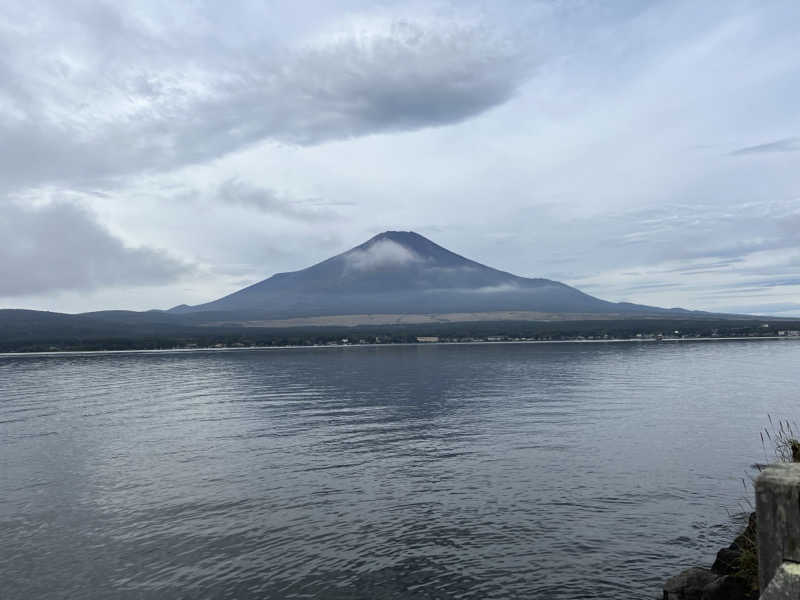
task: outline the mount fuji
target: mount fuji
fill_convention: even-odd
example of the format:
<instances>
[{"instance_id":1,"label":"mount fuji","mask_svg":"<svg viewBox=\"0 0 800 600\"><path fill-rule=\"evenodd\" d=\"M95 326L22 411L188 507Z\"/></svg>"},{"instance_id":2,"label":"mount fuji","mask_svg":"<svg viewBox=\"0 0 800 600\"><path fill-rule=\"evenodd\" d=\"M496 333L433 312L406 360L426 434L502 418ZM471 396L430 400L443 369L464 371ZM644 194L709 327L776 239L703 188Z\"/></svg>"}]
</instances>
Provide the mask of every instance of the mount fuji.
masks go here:
<instances>
[{"instance_id":1,"label":"mount fuji","mask_svg":"<svg viewBox=\"0 0 800 600\"><path fill-rule=\"evenodd\" d=\"M380 315L493 313L514 312L568 315L625 316L684 314L688 312L680 309L665 309L628 303L613 303L594 297L566 284L547 279L522 277L483 265L452 252L415 232L386 231L345 252L302 270L276 274L260 282L208 303L192 306L182 305L169 310L173 314L205 313L209 320L230 320L289 319L342 315Z\"/></svg>"}]
</instances>

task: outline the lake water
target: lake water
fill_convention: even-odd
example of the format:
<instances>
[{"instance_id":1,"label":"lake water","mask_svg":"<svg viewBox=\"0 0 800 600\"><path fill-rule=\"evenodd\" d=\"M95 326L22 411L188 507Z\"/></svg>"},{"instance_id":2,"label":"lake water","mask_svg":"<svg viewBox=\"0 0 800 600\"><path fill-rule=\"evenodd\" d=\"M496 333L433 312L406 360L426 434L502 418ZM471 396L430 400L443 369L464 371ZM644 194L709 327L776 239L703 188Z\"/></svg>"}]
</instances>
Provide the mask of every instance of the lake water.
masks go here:
<instances>
[{"instance_id":1,"label":"lake water","mask_svg":"<svg viewBox=\"0 0 800 600\"><path fill-rule=\"evenodd\" d=\"M709 564L718 548L731 542L750 491L742 486L752 463L766 460L759 434L769 415L794 418L798 415L800 344L790 341L570 344L490 344L0 357L0 596L5 599L66 598L322 598L326 599L657 598L663 581L686 566Z\"/></svg>"}]
</instances>

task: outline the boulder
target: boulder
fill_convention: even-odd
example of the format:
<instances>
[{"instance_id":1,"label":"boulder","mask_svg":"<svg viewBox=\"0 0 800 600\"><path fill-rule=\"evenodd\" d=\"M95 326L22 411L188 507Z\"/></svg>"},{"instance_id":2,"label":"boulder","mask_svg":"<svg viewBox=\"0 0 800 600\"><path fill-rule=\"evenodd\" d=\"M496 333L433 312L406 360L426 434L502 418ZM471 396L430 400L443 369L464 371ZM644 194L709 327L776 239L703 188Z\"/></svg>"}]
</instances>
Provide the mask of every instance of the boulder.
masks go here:
<instances>
[{"instance_id":1,"label":"boulder","mask_svg":"<svg viewBox=\"0 0 800 600\"><path fill-rule=\"evenodd\" d=\"M708 584L703 590L700 600L750 600L754 597L751 587L746 580L732 575L725 575Z\"/></svg>"},{"instance_id":2,"label":"boulder","mask_svg":"<svg viewBox=\"0 0 800 600\"><path fill-rule=\"evenodd\" d=\"M748 524L743 532L741 532L735 539L731 547L735 547L740 550L747 548L751 548L755 549L758 536L757 520L757 516L755 512L753 512L749 515Z\"/></svg>"},{"instance_id":3,"label":"boulder","mask_svg":"<svg viewBox=\"0 0 800 600\"><path fill-rule=\"evenodd\" d=\"M755 513L751 513L746 528L736 538L730 546L719 551L710 570L702 568L691 568L668 580L663 589L663 600L758 600L758 580L756 556L757 522Z\"/></svg>"},{"instance_id":4,"label":"boulder","mask_svg":"<svg viewBox=\"0 0 800 600\"><path fill-rule=\"evenodd\" d=\"M717 556L711 568L712 571L720 575L735 575L740 568L739 563L742 552L734 543L730 547L721 549L717 554Z\"/></svg>"},{"instance_id":5,"label":"boulder","mask_svg":"<svg viewBox=\"0 0 800 600\"><path fill-rule=\"evenodd\" d=\"M663 591L663 600L703 600L703 592L706 587L717 580L719 576L707 569L694 567L685 570L679 574L669 579L664 586Z\"/></svg>"}]
</instances>

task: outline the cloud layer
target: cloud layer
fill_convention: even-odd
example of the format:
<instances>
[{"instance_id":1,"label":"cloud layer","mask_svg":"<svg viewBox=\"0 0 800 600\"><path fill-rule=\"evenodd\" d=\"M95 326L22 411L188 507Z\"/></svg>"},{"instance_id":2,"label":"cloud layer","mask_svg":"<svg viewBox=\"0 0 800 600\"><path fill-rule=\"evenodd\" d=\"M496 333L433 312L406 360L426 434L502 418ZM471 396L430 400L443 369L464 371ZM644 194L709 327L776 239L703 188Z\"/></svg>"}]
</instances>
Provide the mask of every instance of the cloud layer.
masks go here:
<instances>
[{"instance_id":1,"label":"cloud layer","mask_svg":"<svg viewBox=\"0 0 800 600\"><path fill-rule=\"evenodd\" d=\"M800 76L796 29L800 5L790 0L770 2L522 3L511 0L483 1L301 0L290 3L110 3L93 0L10 0L0 7L0 228L10 242L0 253L4 278L0 304L66 310L119 307L141 309L207 301L279 272L303 268L350 248L385 230L416 230L462 255L519 275L560 280L607 299L712 310L758 306L791 311L800 295L796 272L800 264L798 151ZM360 268L403 257L388 250L356 262Z\"/></svg>"},{"instance_id":2,"label":"cloud layer","mask_svg":"<svg viewBox=\"0 0 800 600\"><path fill-rule=\"evenodd\" d=\"M735 150L730 154L737 156L753 154L783 152L796 152L800 151L800 138L792 137L752 146L745 147Z\"/></svg>"},{"instance_id":3,"label":"cloud layer","mask_svg":"<svg viewBox=\"0 0 800 600\"><path fill-rule=\"evenodd\" d=\"M190 265L175 259L162 251L144 247L129 248L98 223L90 213L72 204L55 203L36 208L26 208L14 203L6 203L0 206L4 217L0 221L0 291L0 296L18 296L46 292L70 290L87 291L102 287L126 285L161 285L170 283L191 271Z\"/></svg>"},{"instance_id":4,"label":"cloud layer","mask_svg":"<svg viewBox=\"0 0 800 600\"><path fill-rule=\"evenodd\" d=\"M258 187L238 179L228 179L218 186L216 198L229 205L240 206L256 210L266 214L304 222L314 223L337 220L339 217L337 213L325 206L319 206L319 202L310 199L305 201L290 199L271 189Z\"/></svg>"},{"instance_id":5,"label":"cloud layer","mask_svg":"<svg viewBox=\"0 0 800 600\"><path fill-rule=\"evenodd\" d=\"M284 48L254 42L247 47L236 47L234 39L216 39L205 33L157 26L124 5L37 4L35 22L26 11L5 8L6 27L0 30L0 78L5 82L0 93L0 177L6 184L29 185L68 181L72 184L147 171L161 171L212 159L263 140L306 146L387 131L402 131L456 123L506 102L529 74L531 59L513 44L484 26L451 20L369 20L332 34L318 36Z\"/></svg>"}]
</instances>

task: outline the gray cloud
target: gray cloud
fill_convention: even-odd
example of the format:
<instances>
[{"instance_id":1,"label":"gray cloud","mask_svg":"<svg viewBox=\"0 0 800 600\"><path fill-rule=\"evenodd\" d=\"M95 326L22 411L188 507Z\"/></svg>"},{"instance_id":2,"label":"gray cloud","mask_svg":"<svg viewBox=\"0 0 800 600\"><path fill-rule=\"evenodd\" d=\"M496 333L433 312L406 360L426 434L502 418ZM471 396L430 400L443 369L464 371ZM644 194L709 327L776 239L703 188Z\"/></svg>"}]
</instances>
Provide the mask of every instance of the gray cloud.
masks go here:
<instances>
[{"instance_id":1,"label":"gray cloud","mask_svg":"<svg viewBox=\"0 0 800 600\"><path fill-rule=\"evenodd\" d=\"M735 257L716 261L709 261L700 263L696 263L686 266L682 266L671 269L667 269L663 272L672 273L690 274L711 273L717 272L722 269L728 269L744 261L742 257Z\"/></svg>"},{"instance_id":2,"label":"gray cloud","mask_svg":"<svg viewBox=\"0 0 800 600\"><path fill-rule=\"evenodd\" d=\"M769 288L791 286L789 287L800 286L800 277L772 277L768 278L760 278L740 281L734 284L725 285L726 289L735 288L743 288L764 290Z\"/></svg>"},{"instance_id":3,"label":"gray cloud","mask_svg":"<svg viewBox=\"0 0 800 600\"><path fill-rule=\"evenodd\" d=\"M665 272L701 270L705 271L722 269L734 265L747 255L757 252L796 248L800 239L800 215L796 211L796 201L787 200L782 202L768 201L743 203L722 208L716 205L670 205L641 212L635 211L608 220L602 229L614 235L603 240L603 244L610 248L617 246L623 248L632 241L626 231L635 230L635 239L646 246L646 251L636 256L636 260L654 263L670 260L715 259L681 268L676 268Z\"/></svg>"},{"instance_id":4,"label":"gray cloud","mask_svg":"<svg viewBox=\"0 0 800 600\"><path fill-rule=\"evenodd\" d=\"M514 242L522 261L535 265L527 271L512 264L505 266L492 258L491 264L528 275L570 280L580 280L604 271L637 268L636 277L679 274L685 275L742 273L745 268L745 258L757 252L791 252L800 247L800 218L795 200L775 201L758 201L723 205L713 204L665 204L659 207L629 210L585 217L578 216L563 218L556 209L543 209L536 215L537 231L534 239L523 231L517 233ZM502 225L521 223L523 228L534 219L528 211L521 216L515 215ZM782 265L775 266L784 274Z\"/></svg>"},{"instance_id":5,"label":"gray cloud","mask_svg":"<svg viewBox=\"0 0 800 600\"><path fill-rule=\"evenodd\" d=\"M473 259L520 274L560 279L612 299L713 309L701 293L714 289L729 293L725 285L741 280L790 281L800 270L800 217L793 154L784 154L799 145L800 120L794 102L800 88L800 68L795 49L799 3L699 3L687 1L612 4L465 0L430 3L375 0L212 3L113 3L102 0L5 0L0 11L0 196L78 199L125 240L161 246L204 265L186 293L186 281L128 293L129 288L76 294L41 294L30 306L80 309L119 306L145 308L206 300L234 291L242 281L309 266L387 229L427 231L434 240ZM764 288L770 301L792 301L797 288L787 285ZM0 221L15 222L18 212L0 203Z\"/></svg>"},{"instance_id":6,"label":"gray cloud","mask_svg":"<svg viewBox=\"0 0 800 600\"><path fill-rule=\"evenodd\" d=\"M726 307L726 312L745 314L754 314L782 316L800 316L800 303L785 302L783 303L765 303L757 304L735 305Z\"/></svg>"},{"instance_id":7,"label":"gray cloud","mask_svg":"<svg viewBox=\"0 0 800 600\"><path fill-rule=\"evenodd\" d=\"M740 148L730 153L732 156L736 156L752 154L771 153L775 153L796 152L800 151L800 138L794 137L777 140L767 143Z\"/></svg>"},{"instance_id":8,"label":"gray cloud","mask_svg":"<svg viewBox=\"0 0 800 600\"><path fill-rule=\"evenodd\" d=\"M101 287L120 285L158 285L172 282L193 268L159 250L144 247L130 248L99 224L89 212L69 203L59 202L35 208L27 208L15 203L6 202L1 205L3 216L0 223L0 296L13 296L65 290L90 290Z\"/></svg>"},{"instance_id":9,"label":"gray cloud","mask_svg":"<svg viewBox=\"0 0 800 600\"><path fill-rule=\"evenodd\" d=\"M224 202L231 205L237 205L255 209L266 214L278 216L303 222L313 223L340 219L339 214L314 200L295 200L287 198L270 189L255 186L235 178L231 178L222 183L218 188L217 197Z\"/></svg>"},{"instance_id":10,"label":"gray cloud","mask_svg":"<svg viewBox=\"0 0 800 600\"><path fill-rule=\"evenodd\" d=\"M627 286L624 290L628 292L642 290L665 289L676 287L671 283L659 283L655 282L649 283L643 280L643 282L632 285Z\"/></svg>"},{"instance_id":11,"label":"gray cloud","mask_svg":"<svg viewBox=\"0 0 800 600\"><path fill-rule=\"evenodd\" d=\"M80 4L68 7L36 5L37 27L30 27L31 14L6 9L5 19L19 27L0 28L0 136L4 141L0 154L0 175L7 184L27 186L50 182L78 182L151 170L160 171L213 158L265 139L304 146L380 132L409 130L459 122L507 101L529 73L529 62L516 46L483 26L449 21L389 21L285 48L255 44L238 48L233 41L157 28L107 4L89 9Z\"/></svg>"}]
</instances>

